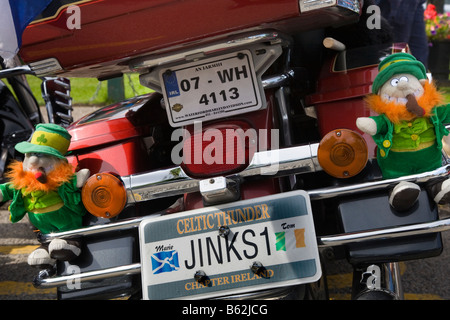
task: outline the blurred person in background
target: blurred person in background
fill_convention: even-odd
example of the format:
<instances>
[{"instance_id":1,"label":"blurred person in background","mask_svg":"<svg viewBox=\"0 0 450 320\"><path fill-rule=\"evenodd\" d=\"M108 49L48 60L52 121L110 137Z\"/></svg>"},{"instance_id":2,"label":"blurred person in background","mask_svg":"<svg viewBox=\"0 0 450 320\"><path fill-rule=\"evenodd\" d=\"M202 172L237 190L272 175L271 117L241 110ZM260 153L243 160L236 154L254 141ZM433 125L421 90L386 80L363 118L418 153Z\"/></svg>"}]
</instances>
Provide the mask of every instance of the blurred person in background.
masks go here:
<instances>
[{"instance_id":1,"label":"blurred person in background","mask_svg":"<svg viewBox=\"0 0 450 320\"><path fill-rule=\"evenodd\" d=\"M403 42L408 43L412 54L427 67L428 63L428 43L425 30L424 15L424 7L426 0L375 0L375 2L380 8L382 17L383 17L388 21L392 28L394 42Z\"/></svg>"}]
</instances>

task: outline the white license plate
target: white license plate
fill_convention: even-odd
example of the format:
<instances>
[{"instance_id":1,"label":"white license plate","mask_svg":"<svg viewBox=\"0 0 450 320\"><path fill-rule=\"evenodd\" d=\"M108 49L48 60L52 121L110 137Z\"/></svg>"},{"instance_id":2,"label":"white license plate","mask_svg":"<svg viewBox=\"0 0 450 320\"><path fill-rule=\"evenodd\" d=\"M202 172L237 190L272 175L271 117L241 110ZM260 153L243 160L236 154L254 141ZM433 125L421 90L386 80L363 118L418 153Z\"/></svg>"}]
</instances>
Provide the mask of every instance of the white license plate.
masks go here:
<instances>
[{"instance_id":1,"label":"white license plate","mask_svg":"<svg viewBox=\"0 0 450 320\"><path fill-rule=\"evenodd\" d=\"M241 51L185 64L170 68L162 69L159 75L169 120L172 126L181 126L191 124L196 121L205 121L257 110L263 107L265 103L261 97L263 92L256 76L251 52L247 50Z\"/></svg>"},{"instance_id":2,"label":"white license plate","mask_svg":"<svg viewBox=\"0 0 450 320\"><path fill-rule=\"evenodd\" d=\"M161 217L156 219L144 219L139 228L141 258L143 295L144 299L193 299L208 298L317 281L321 276L321 270L314 226L309 197L305 191L295 191L287 193L280 194L232 203L215 207L209 207ZM230 232L225 236L219 234L219 227L227 225ZM202 272L205 276L200 282L195 279L196 272ZM255 262L263 267L255 273L251 267Z\"/></svg>"}]
</instances>

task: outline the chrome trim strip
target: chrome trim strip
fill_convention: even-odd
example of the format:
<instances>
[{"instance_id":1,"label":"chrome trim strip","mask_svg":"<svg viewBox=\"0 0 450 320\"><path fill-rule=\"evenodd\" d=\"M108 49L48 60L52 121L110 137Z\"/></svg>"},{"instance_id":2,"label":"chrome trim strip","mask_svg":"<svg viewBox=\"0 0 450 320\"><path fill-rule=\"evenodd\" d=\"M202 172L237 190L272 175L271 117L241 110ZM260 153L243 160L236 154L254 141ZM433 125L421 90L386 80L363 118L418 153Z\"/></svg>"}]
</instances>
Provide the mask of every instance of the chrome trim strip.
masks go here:
<instances>
[{"instance_id":1,"label":"chrome trim strip","mask_svg":"<svg viewBox=\"0 0 450 320\"><path fill-rule=\"evenodd\" d=\"M318 144L312 144L277 150L257 152L249 166L243 171L232 176L232 178L242 180L253 176L262 175L273 177L277 177L308 172L313 172L321 170L317 160L317 154ZM188 177L181 167L174 167L150 172L122 177L129 196L128 199L129 203L145 201L156 199L164 197L199 191L199 180Z\"/></svg>"},{"instance_id":2,"label":"chrome trim strip","mask_svg":"<svg viewBox=\"0 0 450 320\"><path fill-rule=\"evenodd\" d=\"M298 291L300 286L293 286L289 287L275 288L265 290L250 292L239 294L235 294L213 298L213 300L280 300L289 299L289 296L293 295L295 299L297 289Z\"/></svg>"},{"instance_id":3,"label":"chrome trim strip","mask_svg":"<svg viewBox=\"0 0 450 320\"><path fill-rule=\"evenodd\" d=\"M289 70L289 71L276 75L264 77L262 79L262 84L264 89L277 88L284 85L287 85L290 80L293 79L294 75L294 71L293 70Z\"/></svg>"},{"instance_id":4,"label":"chrome trim strip","mask_svg":"<svg viewBox=\"0 0 450 320\"><path fill-rule=\"evenodd\" d=\"M360 5L359 7L360 1L358 0L349 1L347 0L299 0L299 5L301 13L326 8L338 7L346 9L358 13L360 12Z\"/></svg>"},{"instance_id":5,"label":"chrome trim strip","mask_svg":"<svg viewBox=\"0 0 450 320\"><path fill-rule=\"evenodd\" d=\"M325 199L353 193L360 193L374 191L384 189L390 186L398 183L402 181L409 181L419 183L424 183L436 178L449 175L450 171L450 165L446 165L435 170L419 174L406 176L394 179L390 179L374 181L346 186L331 187L307 191L310 196L311 200Z\"/></svg>"},{"instance_id":6,"label":"chrome trim strip","mask_svg":"<svg viewBox=\"0 0 450 320\"><path fill-rule=\"evenodd\" d=\"M83 228L63 232L44 234L40 234L38 237L39 242L44 243L52 240L58 238L68 238L77 236L82 236L97 235L102 233L123 230L131 229L139 226L140 222L144 219L144 217L135 218L101 225L95 225ZM147 215L146 219L150 218Z\"/></svg>"},{"instance_id":7,"label":"chrome trim strip","mask_svg":"<svg viewBox=\"0 0 450 320\"><path fill-rule=\"evenodd\" d=\"M56 58L49 58L47 59L38 61L30 63L30 66L33 71L35 75L39 77L47 75L54 75L56 71L57 72L62 70L62 68L59 62Z\"/></svg>"},{"instance_id":8,"label":"chrome trim strip","mask_svg":"<svg viewBox=\"0 0 450 320\"><path fill-rule=\"evenodd\" d=\"M346 1L348 0L337 0L337 6L343 8L347 9L356 13L360 13L362 5L360 0Z\"/></svg>"},{"instance_id":9,"label":"chrome trim strip","mask_svg":"<svg viewBox=\"0 0 450 320\"><path fill-rule=\"evenodd\" d=\"M4 78L13 77L19 75L26 75L24 74L33 75L39 77L46 75L53 74L58 71L63 70L57 59L53 58L49 58L44 60L33 62L28 65L20 65L1 70L0 71L0 78Z\"/></svg>"},{"instance_id":10,"label":"chrome trim strip","mask_svg":"<svg viewBox=\"0 0 450 320\"><path fill-rule=\"evenodd\" d=\"M179 62L191 57L191 58L195 58L214 52L229 50L262 42L267 42L276 43L284 41L279 33L275 31L264 31L258 33L254 32L237 35L233 35L233 39L231 36L228 40L222 36L219 36L217 42L208 43L203 46L190 49L183 49L183 47L178 48L179 52L174 53L171 51L177 48L164 49L164 52L157 52L147 56L130 61L129 66L131 70L135 72L144 69L152 68L158 66Z\"/></svg>"},{"instance_id":11,"label":"chrome trim strip","mask_svg":"<svg viewBox=\"0 0 450 320\"><path fill-rule=\"evenodd\" d=\"M139 202L187 193L199 191L199 180L188 177L180 167L160 170L124 177L129 183L124 185L128 191L128 203Z\"/></svg>"},{"instance_id":12,"label":"chrome trim strip","mask_svg":"<svg viewBox=\"0 0 450 320\"><path fill-rule=\"evenodd\" d=\"M344 245L362 242L365 241L385 239L390 239L408 236L442 232L450 230L450 218L440 220L422 223L409 225L392 227L343 234L337 235L317 237L319 248Z\"/></svg>"},{"instance_id":13,"label":"chrome trim strip","mask_svg":"<svg viewBox=\"0 0 450 320\"><path fill-rule=\"evenodd\" d=\"M27 65L21 65L23 66L19 66L11 68L0 70L0 78L6 78L13 77L18 75L22 75L26 74L35 75L35 74L31 68Z\"/></svg>"},{"instance_id":14,"label":"chrome trim strip","mask_svg":"<svg viewBox=\"0 0 450 320\"><path fill-rule=\"evenodd\" d=\"M87 281L100 280L109 278L122 276L129 275L135 275L140 274L141 270L141 265L142 264L138 263L133 264L104 269L92 271L76 274L65 276L45 278L44 273L39 273L39 275L34 279L33 284L36 288L49 288L63 286L67 285L68 283L72 283L76 280L83 281Z\"/></svg>"},{"instance_id":15,"label":"chrome trim strip","mask_svg":"<svg viewBox=\"0 0 450 320\"><path fill-rule=\"evenodd\" d=\"M300 10L302 13L313 10L334 6L336 5L336 0L300 0L299 2Z\"/></svg>"}]
</instances>

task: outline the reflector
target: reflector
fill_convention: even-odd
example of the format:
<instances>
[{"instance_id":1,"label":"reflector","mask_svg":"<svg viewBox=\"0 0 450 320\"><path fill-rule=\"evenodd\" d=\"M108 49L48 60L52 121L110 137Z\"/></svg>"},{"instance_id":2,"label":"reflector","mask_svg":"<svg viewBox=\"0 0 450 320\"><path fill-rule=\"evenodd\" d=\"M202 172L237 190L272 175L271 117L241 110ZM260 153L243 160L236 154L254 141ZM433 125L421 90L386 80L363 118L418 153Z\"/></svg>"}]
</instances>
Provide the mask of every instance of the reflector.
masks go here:
<instances>
[{"instance_id":1,"label":"reflector","mask_svg":"<svg viewBox=\"0 0 450 320\"><path fill-rule=\"evenodd\" d=\"M105 218L111 218L119 214L123 209L127 201L126 190L121 180L113 174L109 173L99 173L91 176L83 187L81 193L82 197L82 201L88 211L95 216Z\"/></svg>"},{"instance_id":2,"label":"reflector","mask_svg":"<svg viewBox=\"0 0 450 320\"><path fill-rule=\"evenodd\" d=\"M347 178L357 175L365 166L368 159L368 154L367 145L363 137L356 132L346 129L339 129L330 132L324 136L319 145L318 152L318 161L324 171L333 176L339 178Z\"/></svg>"}]
</instances>

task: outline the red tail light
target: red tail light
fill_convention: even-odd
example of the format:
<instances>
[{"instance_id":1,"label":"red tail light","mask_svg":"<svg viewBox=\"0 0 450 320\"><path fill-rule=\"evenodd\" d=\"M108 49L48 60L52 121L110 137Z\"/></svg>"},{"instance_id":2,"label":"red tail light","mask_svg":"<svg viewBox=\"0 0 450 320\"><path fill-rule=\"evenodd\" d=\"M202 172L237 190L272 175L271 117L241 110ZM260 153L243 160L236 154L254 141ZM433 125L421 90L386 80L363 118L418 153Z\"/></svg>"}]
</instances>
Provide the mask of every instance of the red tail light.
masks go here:
<instances>
[{"instance_id":1,"label":"red tail light","mask_svg":"<svg viewBox=\"0 0 450 320\"><path fill-rule=\"evenodd\" d=\"M204 178L235 173L241 171L247 167L256 149L258 137L255 130L249 126L246 122L240 121L234 121L225 124L223 123L206 126L200 130L196 129L190 128L188 137L184 139L182 169L190 176L196 178Z\"/></svg>"}]
</instances>

